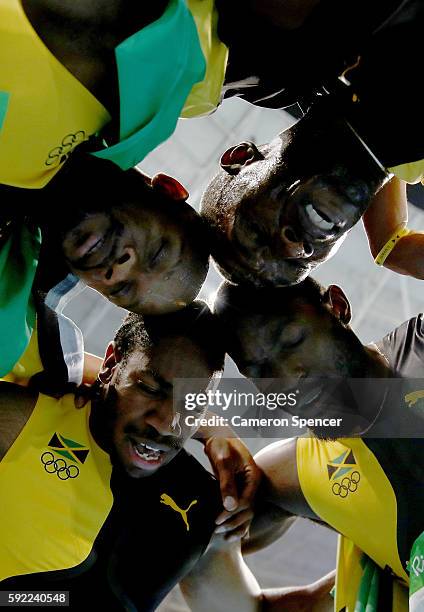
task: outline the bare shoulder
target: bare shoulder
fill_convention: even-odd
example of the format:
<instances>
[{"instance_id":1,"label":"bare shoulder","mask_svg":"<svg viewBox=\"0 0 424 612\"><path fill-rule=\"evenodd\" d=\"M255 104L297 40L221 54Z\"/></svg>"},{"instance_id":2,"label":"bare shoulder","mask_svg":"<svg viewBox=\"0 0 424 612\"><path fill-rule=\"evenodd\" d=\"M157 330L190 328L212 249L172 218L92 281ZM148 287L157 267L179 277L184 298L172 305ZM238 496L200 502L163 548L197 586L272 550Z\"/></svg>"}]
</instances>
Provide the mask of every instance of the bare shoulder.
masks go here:
<instances>
[{"instance_id":1,"label":"bare shoulder","mask_svg":"<svg viewBox=\"0 0 424 612\"><path fill-rule=\"evenodd\" d=\"M15 440L29 418L35 406L37 395L26 388L6 382L0 382L0 461Z\"/></svg>"}]
</instances>

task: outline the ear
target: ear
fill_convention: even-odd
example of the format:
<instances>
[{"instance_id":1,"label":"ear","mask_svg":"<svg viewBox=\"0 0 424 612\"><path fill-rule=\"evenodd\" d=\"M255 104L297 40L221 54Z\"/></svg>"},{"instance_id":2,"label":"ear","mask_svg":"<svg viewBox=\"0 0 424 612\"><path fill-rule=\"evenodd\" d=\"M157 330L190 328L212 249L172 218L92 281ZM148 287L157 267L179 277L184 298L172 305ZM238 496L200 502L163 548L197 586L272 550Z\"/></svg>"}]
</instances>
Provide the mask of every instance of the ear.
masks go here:
<instances>
[{"instance_id":1,"label":"ear","mask_svg":"<svg viewBox=\"0 0 424 612\"><path fill-rule=\"evenodd\" d=\"M189 198L189 193L181 183L174 178L167 175L163 173L159 173L152 177L150 184L152 188L159 191L165 195L173 200L178 201L185 201Z\"/></svg>"},{"instance_id":2,"label":"ear","mask_svg":"<svg viewBox=\"0 0 424 612\"><path fill-rule=\"evenodd\" d=\"M351 317L351 311L350 304L346 296L343 291L339 286L335 285L330 285L327 290L325 296L325 302L330 308L333 313L342 323L346 325L350 323Z\"/></svg>"},{"instance_id":3,"label":"ear","mask_svg":"<svg viewBox=\"0 0 424 612\"><path fill-rule=\"evenodd\" d=\"M114 341L113 341L108 344L103 362L98 375L98 379L105 384L109 383L112 377L114 372L117 365L121 360L121 356L119 351Z\"/></svg>"},{"instance_id":4,"label":"ear","mask_svg":"<svg viewBox=\"0 0 424 612\"><path fill-rule=\"evenodd\" d=\"M235 175L239 173L242 168L256 161L264 158L264 157L257 148L255 144L251 142L243 142L228 149L221 157L220 162L221 167L230 175Z\"/></svg>"}]
</instances>

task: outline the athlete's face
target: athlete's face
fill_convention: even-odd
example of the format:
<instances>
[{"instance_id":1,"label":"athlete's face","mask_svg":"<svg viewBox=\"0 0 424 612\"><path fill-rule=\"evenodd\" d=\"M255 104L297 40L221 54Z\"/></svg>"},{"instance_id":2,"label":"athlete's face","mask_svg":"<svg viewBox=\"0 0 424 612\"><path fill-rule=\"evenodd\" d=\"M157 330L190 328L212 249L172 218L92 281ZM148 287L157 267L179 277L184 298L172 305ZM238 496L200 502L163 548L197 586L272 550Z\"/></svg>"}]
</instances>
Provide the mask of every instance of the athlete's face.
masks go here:
<instances>
[{"instance_id":1,"label":"athlete's face","mask_svg":"<svg viewBox=\"0 0 424 612\"><path fill-rule=\"evenodd\" d=\"M231 292L227 295L227 305L223 299L216 312L226 319L226 328L230 334L228 351L243 375L254 380L256 386L264 392L297 392L297 404L288 410L294 414L306 417L328 416L337 417L351 412L352 406L343 381L349 378L362 378L366 376L366 367L363 347L350 328L341 322L342 316L349 320L350 312L341 313L332 309L344 308L343 304L320 305L304 299L298 292L292 297L290 288L275 290L266 297L270 308L255 308L233 309L229 303Z\"/></svg>"},{"instance_id":2,"label":"athlete's face","mask_svg":"<svg viewBox=\"0 0 424 612\"><path fill-rule=\"evenodd\" d=\"M299 283L318 266L335 254L346 234L358 221L365 211L378 184L373 173L373 162L363 165L363 153L346 125L337 121L327 124L321 130L319 122L307 117L258 150L253 143L244 142L227 150L221 158L221 171L208 186L202 201L202 213L215 230L211 253L225 276L236 283L248 282L258 286L285 286Z\"/></svg>"},{"instance_id":3,"label":"athlete's face","mask_svg":"<svg viewBox=\"0 0 424 612\"><path fill-rule=\"evenodd\" d=\"M106 211L82 212L73 216L72 226L65 233L62 245L64 254L70 269L88 285L101 293L114 304L140 314L161 314L177 310L192 302L198 293L207 273L209 252L208 242L203 223L195 210L184 201L177 201L165 196L142 201L135 197L126 199Z\"/></svg>"},{"instance_id":4,"label":"athlete's face","mask_svg":"<svg viewBox=\"0 0 424 612\"><path fill-rule=\"evenodd\" d=\"M307 304L302 300L296 299L291 302L285 303L284 314L260 314L254 313L240 316L234 323L234 343L231 348L231 355L236 362L242 374L251 378L277 378L283 380L291 379L295 381L311 377L323 378L338 376L348 376L352 374L350 356L343 344L343 334L334 329L337 324L330 316L323 316L314 305Z\"/></svg>"},{"instance_id":5,"label":"athlete's face","mask_svg":"<svg viewBox=\"0 0 424 612\"><path fill-rule=\"evenodd\" d=\"M163 338L153 347L146 350L133 352L125 363L120 363L113 345L109 347L104 366L110 371L111 379L105 387L104 403L109 420L111 441L113 448L113 453L130 475L137 478L151 475L172 460L198 428L186 426L183 407L174 408L174 379L202 379L198 382L189 381L187 391L204 391L204 380L209 381L212 373L203 353L191 340L183 337Z\"/></svg>"}]
</instances>

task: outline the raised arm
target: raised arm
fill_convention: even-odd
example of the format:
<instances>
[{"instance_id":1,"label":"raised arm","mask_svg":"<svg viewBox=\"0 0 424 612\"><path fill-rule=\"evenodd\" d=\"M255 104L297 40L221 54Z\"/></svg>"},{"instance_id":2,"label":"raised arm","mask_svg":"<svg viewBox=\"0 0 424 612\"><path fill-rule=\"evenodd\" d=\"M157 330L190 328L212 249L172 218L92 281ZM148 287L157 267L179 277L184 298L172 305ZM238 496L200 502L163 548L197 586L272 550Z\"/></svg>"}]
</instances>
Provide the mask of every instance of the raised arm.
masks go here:
<instances>
[{"instance_id":1,"label":"raised arm","mask_svg":"<svg viewBox=\"0 0 424 612\"><path fill-rule=\"evenodd\" d=\"M227 536L235 536L242 537L246 533L253 515L252 508L255 495L260 482L261 474L249 450L242 440L227 426L220 427L201 427L196 435L196 439L202 443L206 454L211 463L216 477L219 482L224 510L217 518L216 522L219 530Z\"/></svg>"},{"instance_id":2,"label":"raised arm","mask_svg":"<svg viewBox=\"0 0 424 612\"><path fill-rule=\"evenodd\" d=\"M222 610L230 610L234 612L255 612L261 609L261 590L256 580L243 560L239 542L233 544L224 541L223 536L215 536L214 540L209 547L207 551L192 571L180 584L181 591L190 609L194 612L222 612Z\"/></svg>"},{"instance_id":3,"label":"raised arm","mask_svg":"<svg viewBox=\"0 0 424 612\"><path fill-rule=\"evenodd\" d=\"M222 536L217 535L200 561L188 577L180 584L182 592L192 612L202 612L206 609L211 612L220 612L224 609L239 612L263 610L270 612L326 612L333 609L334 602L329 593L334 584L334 572L307 586L262 590L241 556L240 541L232 542ZM295 512L313 519L317 518L304 500L297 477L296 456L296 440L273 443L261 451L255 458L263 473L263 478L248 541L243 546L243 552L251 552L269 544L279 538L292 524Z\"/></svg>"},{"instance_id":4,"label":"raised arm","mask_svg":"<svg viewBox=\"0 0 424 612\"><path fill-rule=\"evenodd\" d=\"M254 517L249 532L249 538L244 540L242 546L243 554L247 554L261 549L275 541L284 534L299 516L320 522L318 518L308 505L302 493L298 477L296 455L296 439L275 442L267 446L255 455L255 461L262 474L260 489L257 494Z\"/></svg>"},{"instance_id":5,"label":"raised arm","mask_svg":"<svg viewBox=\"0 0 424 612\"><path fill-rule=\"evenodd\" d=\"M411 276L420 279L424 279L424 233L412 230L406 233L406 227L408 220L408 207L406 189L406 183L395 177L384 186L373 199L363 218L364 225L368 238L370 249L373 257L377 258L385 246L391 238L397 241L384 261L379 264L398 273ZM380 260L385 257L380 255Z\"/></svg>"},{"instance_id":6,"label":"raised arm","mask_svg":"<svg viewBox=\"0 0 424 612\"><path fill-rule=\"evenodd\" d=\"M239 542L231 544L216 536L208 550L189 575L179 585L189 607L192 612L222 612L222 610L231 610L231 612L330 612L335 602L329 594L334 585L334 571L313 584L302 586L262 590L241 555Z\"/></svg>"}]
</instances>

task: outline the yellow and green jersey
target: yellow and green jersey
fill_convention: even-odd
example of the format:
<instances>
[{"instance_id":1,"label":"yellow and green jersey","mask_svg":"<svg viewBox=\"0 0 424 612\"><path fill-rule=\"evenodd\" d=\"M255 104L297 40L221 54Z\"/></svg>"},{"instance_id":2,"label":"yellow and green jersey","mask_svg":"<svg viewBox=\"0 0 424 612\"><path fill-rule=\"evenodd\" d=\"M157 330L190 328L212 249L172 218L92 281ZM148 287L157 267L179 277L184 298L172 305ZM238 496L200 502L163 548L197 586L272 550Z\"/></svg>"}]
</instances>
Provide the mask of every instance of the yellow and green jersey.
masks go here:
<instances>
[{"instance_id":1,"label":"yellow and green jersey","mask_svg":"<svg viewBox=\"0 0 424 612\"><path fill-rule=\"evenodd\" d=\"M103 608L109 610L154 610L169 590L187 574L206 549L214 529L214 521L221 508L219 488L214 479L195 459L182 450L173 461L152 476L140 479L130 478L117 464L113 466L109 455L98 446L91 433L89 421L91 406L78 410L74 407L74 395L66 395L60 400L40 395L28 421L0 463L0 588L8 590L65 590L70 592L70 607L75 610Z\"/></svg>"},{"instance_id":2,"label":"yellow and green jersey","mask_svg":"<svg viewBox=\"0 0 424 612\"><path fill-rule=\"evenodd\" d=\"M300 485L306 501L316 515L340 533L338 553L335 604L336 612L403 612L408 612L408 591L410 596L409 611L419 612L423 600L424 574L424 549L422 535L424 531L424 438L356 438L327 441L311 437L297 440L297 462ZM408 420L408 413L424 411L424 385L421 379L424 369L424 317L420 314L401 325L376 344L398 377L394 382L400 383L404 393L396 395L399 406L392 406L392 411Z\"/></svg>"}]
</instances>

